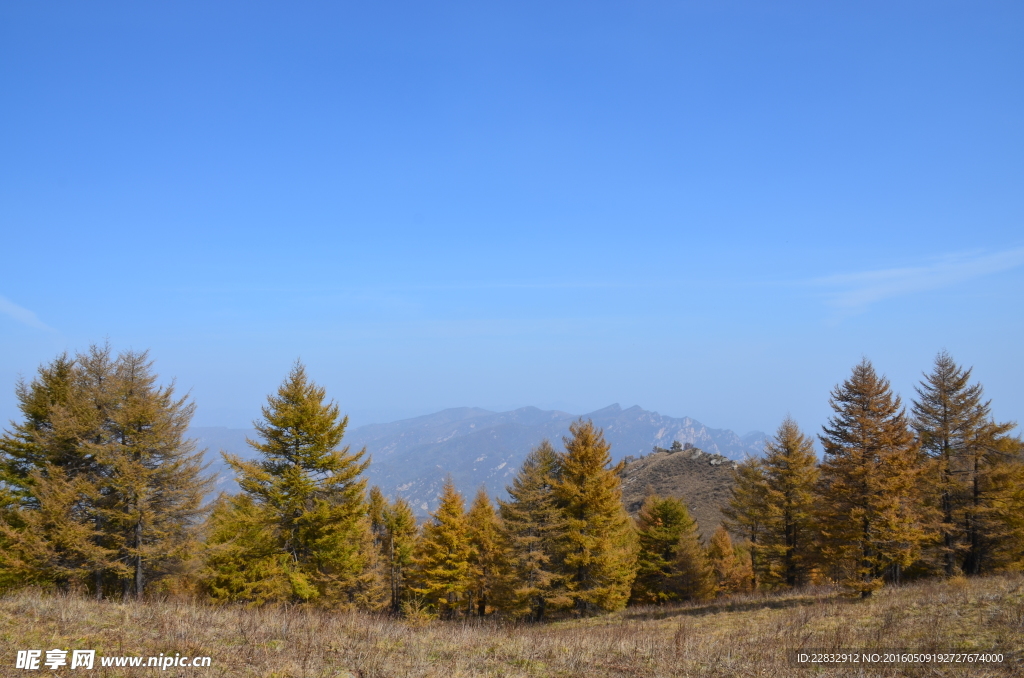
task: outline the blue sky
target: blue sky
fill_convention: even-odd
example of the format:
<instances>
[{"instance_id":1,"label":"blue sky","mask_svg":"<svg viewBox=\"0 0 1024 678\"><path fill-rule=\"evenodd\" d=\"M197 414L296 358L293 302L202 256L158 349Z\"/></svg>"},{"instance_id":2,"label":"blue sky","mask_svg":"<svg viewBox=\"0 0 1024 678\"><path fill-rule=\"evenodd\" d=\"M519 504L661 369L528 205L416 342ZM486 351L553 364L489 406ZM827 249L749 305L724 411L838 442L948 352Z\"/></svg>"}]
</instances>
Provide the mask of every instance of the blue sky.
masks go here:
<instances>
[{"instance_id":1,"label":"blue sky","mask_svg":"<svg viewBox=\"0 0 1024 678\"><path fill-rule=\"evenodd\" d=\"M0 2L0 420L15 418L14 381L61 352L108 339L115 348L149 348L160 373L194 395L199 425L246 426L298 356L358 425L467 405L504 409L531 404L583 413L615 402L698 419L711 426L772 431L788 412L812 432L828 417L827 393L866 355L905 397L941 348L975 369L1000 419L1024 418L1024 319L1024 5L1011 2L764 3L760 2L518 3Z\"/></svg>"}]
</instances>

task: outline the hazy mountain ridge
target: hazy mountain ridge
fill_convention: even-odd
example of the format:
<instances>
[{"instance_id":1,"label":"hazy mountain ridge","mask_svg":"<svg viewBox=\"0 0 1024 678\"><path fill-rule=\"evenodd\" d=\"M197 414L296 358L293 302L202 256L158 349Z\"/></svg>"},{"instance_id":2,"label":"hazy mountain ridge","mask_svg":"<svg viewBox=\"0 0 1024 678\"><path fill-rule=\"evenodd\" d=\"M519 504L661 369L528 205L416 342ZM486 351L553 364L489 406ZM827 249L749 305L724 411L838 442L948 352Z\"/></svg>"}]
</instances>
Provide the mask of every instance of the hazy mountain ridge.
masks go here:
<instances>
[{"instance_id":1,"label":"hazy mountain ridge","mask_svg":"<svg viewBox=\"0 0 1024 678\"><path fill-rule=\"evenodd\" d=\"M351 429L343 441L355 451L364 447L373 460L368 472L369 483L379 485L388 496L404 496L421 513L436 508L436 498L446 475L451 474L458 488L468 497L484 484L491 495L504 496L504 491L529 451L546 438L558 449L577 414L527 407L499 414L478 408L454 408L424 416L383 424L371 424ZM741 437L728 429L710 429L694 419L669 417L634 406L624 410L617 404L583 415L604 430L615 460L649 454L654 446L667 448L676 440L731 459L741 459L748 454L760 454L765 436L757 431ZM243 440L254 435L252 429L196 428L189 432L209 451L210 471L218 475L217 491L236 491L232 473L217 453L220 449L248 458L254 454Z\"/></svg>"}]
</instances>

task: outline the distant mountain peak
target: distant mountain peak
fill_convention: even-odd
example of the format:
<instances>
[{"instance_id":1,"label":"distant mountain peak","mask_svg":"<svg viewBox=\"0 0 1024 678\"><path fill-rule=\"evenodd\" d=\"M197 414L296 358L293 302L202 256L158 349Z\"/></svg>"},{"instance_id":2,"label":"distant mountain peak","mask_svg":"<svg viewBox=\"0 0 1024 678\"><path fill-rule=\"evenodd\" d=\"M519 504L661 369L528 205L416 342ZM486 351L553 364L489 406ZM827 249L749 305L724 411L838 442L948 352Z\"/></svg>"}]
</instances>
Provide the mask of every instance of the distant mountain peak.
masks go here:
<instances>
[{"instance_id":1,"label":"distant mountain peak","mask_svg":"<svg viewBox=\"0 0 1024 678\"><path fill-rule=\"evenodd\" d=\"M622 409L619 403L615 403L603 408L595 411L583 416L592 418L598 416L612 414L616 414L622 412Z\"/></svg>"}]
</instances>

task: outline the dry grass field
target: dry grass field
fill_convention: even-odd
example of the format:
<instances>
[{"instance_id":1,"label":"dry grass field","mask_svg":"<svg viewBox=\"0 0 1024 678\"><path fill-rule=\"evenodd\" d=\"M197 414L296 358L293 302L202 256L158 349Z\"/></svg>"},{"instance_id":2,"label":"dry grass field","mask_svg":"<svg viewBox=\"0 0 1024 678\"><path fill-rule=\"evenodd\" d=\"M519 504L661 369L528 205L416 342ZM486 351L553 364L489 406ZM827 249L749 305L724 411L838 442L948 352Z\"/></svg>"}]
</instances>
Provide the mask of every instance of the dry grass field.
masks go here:
<instances>
[{"instance_id":1,"label":"dry grass field","mask_svg":"<svg viewBox=\"0 0 1024 678\"><path fill-rule=\"evenodd\" d=\"M972 677L1024 675L1024 576L926 582L884 589L867 601L847 599L823 588L770 596L747 596L709 604L630 609L613 615L539 625L517 625L497 621L412 623L362 614L339 614L298 608L250 609L171 601L136 603L103 602L23 591L0 598L0 675L195 676L327 677L482 676L966 676ZM999 648L1007 658L1002 666L951 665L802 668L788 664L787 648L938 651ZM211 668L102 668L31 672L14 668L16 649L96 649L100 655L207 655L213 658Z\"/></svg>"}]
</instances>

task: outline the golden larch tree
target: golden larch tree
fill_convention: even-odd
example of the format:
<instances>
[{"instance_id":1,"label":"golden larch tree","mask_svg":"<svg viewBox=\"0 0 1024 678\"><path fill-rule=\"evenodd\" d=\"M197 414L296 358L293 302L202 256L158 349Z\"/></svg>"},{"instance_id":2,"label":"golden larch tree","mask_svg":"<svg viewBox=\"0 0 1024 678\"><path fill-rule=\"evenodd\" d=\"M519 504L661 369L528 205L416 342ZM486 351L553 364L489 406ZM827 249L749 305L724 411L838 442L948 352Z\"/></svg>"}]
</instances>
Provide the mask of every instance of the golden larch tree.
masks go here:
<instances>
[{"instance_id":1,"label":"golden larch tree","mask_svg":"<svg viewBox=\"0 0 1024 678\"><path fill-rule=\"evenodd\" d=\"M489 606L493 606L502 581L507 562L507 551L501 521L485 489L481 487L477 493L467 515L469 539L472 550L470 561L471 569L471 583L469 591L470 608L475 607L478 615L482 617L486 615Z\"/></svg>"},{"instance_id":2,"label":"golden larch tree","mask_svg":"<svg viewBox=\"0 0 1024 678\"><path fill-rule=\"evenodd\" d=\"M1014 422L996 423L991 416L990 401L984 401L982 385L971 383L972 370L960 367L946 351L936 356L933 368L917 388L917 398L913 404L913 424L918 434L922 448L932 461L927 475L929 495L938 512L936 550L941 569L948 577L959 572L978 574L997 565L1000 544L1012 530L1004 517L1009 515L1005 508L1013 502L1013 489L1019 482L1019 456L1014 452L1019 445L1007 435L1015 426Z\"/></svg>"},{"instance_id":3,"label":"golden larch tree","mask_svg":"<svg viewBox=\"0 0 1024 678\"><path fill-rule=\"evenodd\" d=\"M620 472L623 465L611 465L610 446L593 422L581 420L570 425L571 436L564 438L566 452L559 457L558 479L554 487L555 496L566 518L566 530L563 542L563 570L567 590L578 613L615 610L625 607L636 571L636 539L632 521L622 505Z\"/></svg>"},{"instance_id":4,"label":"golden larch tree","mask_svg":"<svg viewBox=\"0 0 1024 678\"><path fill-rule=\"evenodd\" d=\"M885 576L898 581L902 570L918 557L926 533L922 517L918 478L921 468L919 451L899 397L894 395L887 380L878 375L869 361L865 359L853 369L851 377L832 391L830 402L835 414L823 428L821 439L825 453L819 485L820 523L823 553L840 575L846 588L867 598L881 585Z\"/></svg>"},{"instance_id":5,"label":"golden larch tree","mask_svg":"<svg viewBox=\"0 0 1024 678\"><path fill-rule=\"evenodd\" d=\"M449 476L444 483L437 510L432 514L432 519L424 525L414 558L415 573L411 591L444 618L453 618L460 608L464 608L472 581L472 569L470 561L473 553L463 497L456 489L452 480Z\"/></svg>"}]
</instances>

